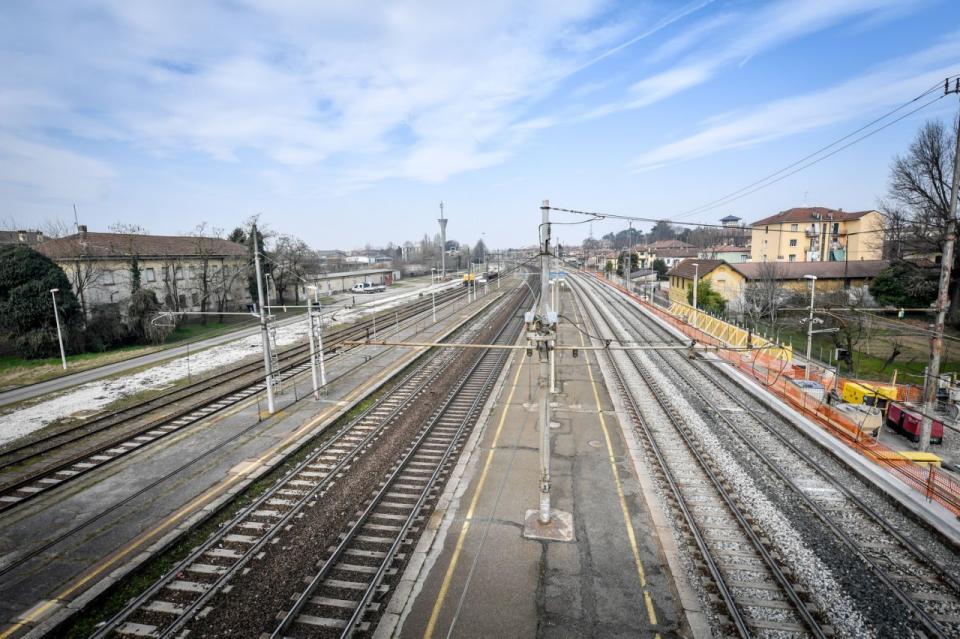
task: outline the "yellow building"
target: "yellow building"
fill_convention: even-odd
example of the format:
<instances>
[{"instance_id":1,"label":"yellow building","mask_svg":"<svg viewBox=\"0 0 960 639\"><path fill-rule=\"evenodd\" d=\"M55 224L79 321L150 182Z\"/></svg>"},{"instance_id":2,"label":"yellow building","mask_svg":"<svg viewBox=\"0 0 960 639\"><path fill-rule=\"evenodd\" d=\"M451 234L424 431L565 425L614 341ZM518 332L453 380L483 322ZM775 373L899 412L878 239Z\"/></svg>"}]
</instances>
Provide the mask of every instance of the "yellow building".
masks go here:
<instances>
[{"instance_id":1,"label":"yellow building","mask_svg":"<svg viewBox=\"0 0 960 639\"><path fill-rule=\"evenodd\" d=\"M807 207L790 209L751 224L751 262L846 262L881 259L883 251L883 218L877 210L847 212L820 207Z\"/></svg>"},{"instance_id":2,"label":"yellow building","mask_svg":"<svg viewBox=\"0 0 960 639\"><path fill-rule=\"evenodd\" d=\"M698 277L700 282L709 281L712 288L719 293L725 300L729 301L738 299L744 278L734 267L722 260L689 258L682 261L667 273L670 282L669 299L673 302L689 303L688 295L693 286L694 277Z\"/></svg>"},{"instance_id":3,"label":"yellow building","mask_svg":"<svg viewBox=\"0 0 960 639\"><path fill-rule=\"evenodd\" d=\"M752 282L770 282L783 289L790 289L801 292L808 290L809 282L806 275L817 276L817 291L823 293L864 287L879 273L888 267L890 263L884 260L865 260L853 262L782 263L770 262L730 264L722 260L708 259L686 259L668 272L670 286L669 299L676 302L688 303L688 292L693 286L693 281L696 273L702 283L706 279L728 304L728 309L734 310L742 304L743 287Z\"/></svg>"}]
</instances>

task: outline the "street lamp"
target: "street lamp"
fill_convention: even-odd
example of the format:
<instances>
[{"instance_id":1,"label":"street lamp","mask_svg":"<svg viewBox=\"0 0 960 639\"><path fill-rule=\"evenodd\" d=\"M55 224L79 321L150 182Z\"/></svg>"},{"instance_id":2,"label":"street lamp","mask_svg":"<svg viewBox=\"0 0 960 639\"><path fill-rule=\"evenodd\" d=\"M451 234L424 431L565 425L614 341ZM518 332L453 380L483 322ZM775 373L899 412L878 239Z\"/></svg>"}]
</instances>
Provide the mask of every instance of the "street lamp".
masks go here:
<instances>
[{"instance_id":1,"label":"street lamp","mask_svg":"<svg viewBox=\"0 0 960 639\"><path fill-rule=\"evenodd\" d=\"M812 346L812 341L814 322L814 309L815 287L815 283L818 277L814 275L808 274L803 277L810 280L811 284L810 293L810 302L807 337L805 376L805 380L809 380L810 376L810 369Z\"/></svg>"},{"instance_id":2,"label":"street lamp","mask_svg":"<svg viewBox=\"0 0 960 639\"><path fill-rule=\"evenodd\" d=\"M67 370L67 366L61 328L59 318L56 299L56 293L60 291L57 287L50 290L53 301L54 312L61 358L63 370Z\"/></svg>"}]
</instances>

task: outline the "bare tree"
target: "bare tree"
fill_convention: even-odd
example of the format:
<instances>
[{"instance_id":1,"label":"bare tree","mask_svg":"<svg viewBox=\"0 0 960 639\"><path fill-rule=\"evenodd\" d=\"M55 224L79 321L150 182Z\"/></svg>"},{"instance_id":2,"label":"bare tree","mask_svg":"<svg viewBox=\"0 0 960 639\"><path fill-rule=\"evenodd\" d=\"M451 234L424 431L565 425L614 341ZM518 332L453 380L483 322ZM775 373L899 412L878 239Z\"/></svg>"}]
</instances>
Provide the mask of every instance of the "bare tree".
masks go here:
<instances>
[{"instance_id":1,"label":"bare tree","mask_svg":"<svg viewBox=\"0 0 960 639\"><path fill-rule=\"evenodd\" d=\"M209 302L213 296L212 287L213 268L212 259L214 252L214 239L222 237L222 229L208 227L207 222L200 222L190 234L193 240L193 244L197 261L197 267L191 267L191 277L194 281L193 289L197 295L200 308L202 325L207 325L207 317L206 313L209 307Z\"/></svg>"},{"instance_id":2,"label":"bare tree","mask_svg":"<svg viewBox=\"0 0 960 639\"><path fill-rule=\"evenodd\" d=\"M767 326L772 333L783 323L780 310L787 302L791 294L781 286L783 271L782 263L775 262L764 262L759 265L757 277L744 283L741 294L742 298L741 310L754 332L759 331L762 326Z\"/></svg>"},{"instance_id":3,"label":"bare tree","mask_svg":"<svg viewBox=\"0 0 960 639\"><path fill-rule=\"evenodd\" d=\"M952 127L948 127L939 119L924 123L905 155L895 157L891 169L888 198L899 210L896 215L891 215L891 208L887 210L888 230L891 234L890 221L893 217L898 224L906 223L907 228L904 234L902 254L934 254L942 251L946 236L957 129L960 124L956 119ZM955 258L951 288L950 321L956 324L960 292L957 280L960 275L960 251Z\"/></svg>"}]
</instances>

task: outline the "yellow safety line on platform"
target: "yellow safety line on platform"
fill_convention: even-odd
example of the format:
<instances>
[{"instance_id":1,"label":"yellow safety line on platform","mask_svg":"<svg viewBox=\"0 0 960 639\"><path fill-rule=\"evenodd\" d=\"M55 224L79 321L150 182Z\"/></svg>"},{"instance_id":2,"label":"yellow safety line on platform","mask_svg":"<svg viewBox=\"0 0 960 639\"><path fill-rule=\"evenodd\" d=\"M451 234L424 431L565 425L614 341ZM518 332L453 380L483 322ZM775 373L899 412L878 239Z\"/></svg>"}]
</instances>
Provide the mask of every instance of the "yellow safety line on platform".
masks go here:
<instances>
[{"instance_id":1,"label":"yellow safety line on platform","mask_svg":"<svg viewBox=\"0 0 960 639\"><path fill-rule=\"evenodd\" d=\"M242 474L232 475L203 493L158 524L148 532L136 538L114 554L95 566L82 577L49 600L29 611L0 634L0 639L7 639L19 630L41 618L51 608L84 587L88 582L104 573L129 555L172 527L207 503L218 497L234 484L247 476ZM340 406L332 406L293 432L254 460L253 469L260 466L284 448L297 440L336 411ZM349 393L343 401L350 402L356 396L365 392L368 387L376 383L376 378L372 378ZM411 353L405 359L413 359L421 353ZM281 417L284 411L279 411L273 417ZM410 363L405 362L400 368Z\"/></svg>"},{"instance_id":2,"label":"yellow safety line on platform","mask_svg":"<svg viewBox=\"0 0 960 639\"><path fill-rule=\"evenodd\" d=\"M524 364L522 359L518 366L497 427L473 496L460 532L449 564L436 600L426 629L423 636L427 639L432 637L447 594L460 556L462 552L466 536L469 531L476 507L487 477L497 446Z\"/></svg>"},{"instance_id":3,"label":"yellow safety line on platform","mask_svg":"<svg viewBox=\"0 0 960 639\"><path fill-rule=\"evenodd\" d=\"M627 533L645 602L648 618L651 625L657 625L657 617L647 583L644 568L630 514L626 501L622 483L614 452L611 438L606 424L598 389L588 357L585 353L584 358L595 401L597 413L606 444L610 467L612 472ZM580 345L585 345L583 332L579 332ZM582 315L577 308L578 313L582 322ZM659 639L659 633L655 636Z\"/></svg>"}]
</instances>

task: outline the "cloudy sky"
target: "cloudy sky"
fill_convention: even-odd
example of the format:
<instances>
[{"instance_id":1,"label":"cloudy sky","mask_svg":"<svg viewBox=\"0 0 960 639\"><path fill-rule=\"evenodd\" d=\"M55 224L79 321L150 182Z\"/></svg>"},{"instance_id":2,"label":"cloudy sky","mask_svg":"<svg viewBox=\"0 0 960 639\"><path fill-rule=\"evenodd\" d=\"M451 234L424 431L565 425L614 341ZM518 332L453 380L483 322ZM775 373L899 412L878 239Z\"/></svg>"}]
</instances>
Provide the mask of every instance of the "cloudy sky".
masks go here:
<instances>
[{"instance_id":1,"label":"cloudy sky","mask_svg":"<svg viewBox=\"0 0 960 639\"><path fill-rule=\"evenodd\" d=\"M541 199L566 207L671 219L738 189L861 126L960 70L960 3L950 0L842 0L609 2L582 0L391 3L237 0L227 2L25 1L4 2L0 36L0 223L29 227L54 219L73 220L73 203L90 230L103 230L116 221L141 225L156 234L186 232L201 222L228 229L256 213L276 231L300 235L316 248L349 248L415 239L435 230L439 201L446 202L450 236L471 243L485 233L489 245L504 246L534 243ZM958 100L944 99L828 160L737 201L682 218L712 223L729 212L749 220L805 203L853 210L874 207L883 194L891 156L903 150L924 118L954 118ZM618 229L623 223L604 222L559 230L568 242Z\"/></svg>"}]
</instances>

